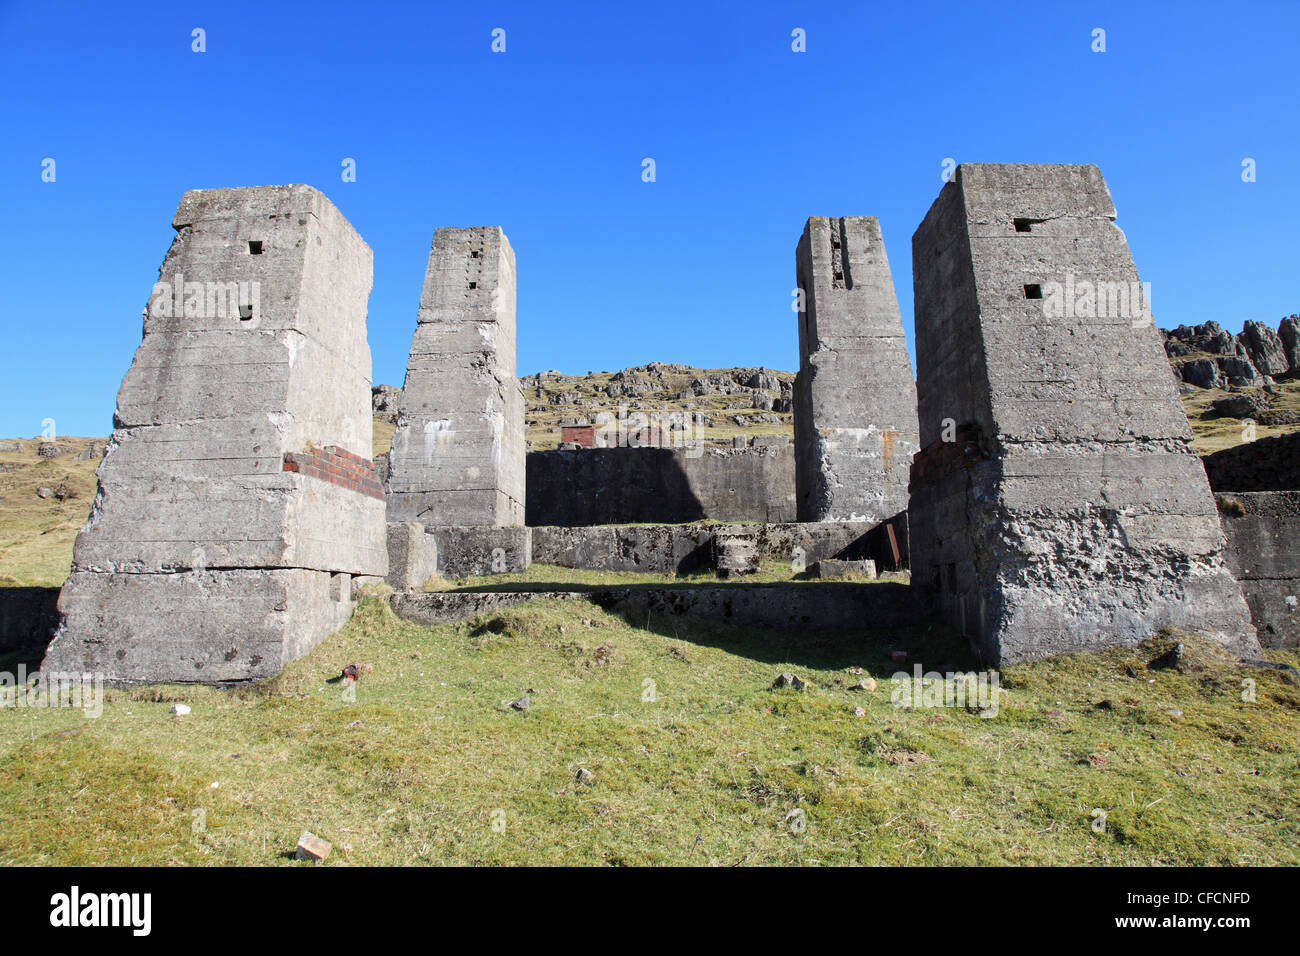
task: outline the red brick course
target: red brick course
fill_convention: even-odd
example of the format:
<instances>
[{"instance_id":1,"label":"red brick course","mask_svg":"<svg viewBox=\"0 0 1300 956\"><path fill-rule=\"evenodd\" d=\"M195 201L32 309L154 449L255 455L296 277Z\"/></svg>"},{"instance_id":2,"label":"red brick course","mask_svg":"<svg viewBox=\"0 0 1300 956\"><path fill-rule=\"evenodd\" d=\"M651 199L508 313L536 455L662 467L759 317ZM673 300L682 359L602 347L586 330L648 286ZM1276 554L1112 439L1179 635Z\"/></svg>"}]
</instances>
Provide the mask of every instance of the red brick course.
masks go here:
<instances>
[{"instance_id":1,"label":"red brick course","mask_svg":"<svg viewBox=\"0 0 1300 956\"><path fill-rule=\"evenodd\" d=\"M933 442L913 457L910 474L910 488L936 482L956 470L990 458L982 449L980 429L975 424L957 426L953 442L940 440Z\"/></svg>"},{"instance_id":2,"label":"red brick course","mask_svg":"<svg viewBox=\"0 0 1300 956\"><path fill-rule=\"evenodd\" d=\"M385 495L372 462L334 446L327 446L323 449L313 449L302 452L288 452L284 454L283 471L305 475L382 500Z\"/></svg>"}]
</instances>

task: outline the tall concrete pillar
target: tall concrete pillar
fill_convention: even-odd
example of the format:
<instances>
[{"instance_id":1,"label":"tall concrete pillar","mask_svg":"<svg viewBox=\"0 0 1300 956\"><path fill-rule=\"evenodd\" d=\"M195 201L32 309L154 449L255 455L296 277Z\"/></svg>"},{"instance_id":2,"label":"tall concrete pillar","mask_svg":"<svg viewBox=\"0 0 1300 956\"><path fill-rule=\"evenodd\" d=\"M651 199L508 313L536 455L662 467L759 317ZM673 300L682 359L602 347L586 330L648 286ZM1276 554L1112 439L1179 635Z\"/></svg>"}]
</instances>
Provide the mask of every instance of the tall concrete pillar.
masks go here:
<instances>
[{"instance_id":1,"label":"tall concrete pillar","mask_svg":"<svg viewBox=\"0 0 1300 956\"><path fill-rule=\"evenodd\" d=\"M42 667L57 672L99 672L110 682L235 682L271 676L345 622L351 611L353 579L386 574L384 500L371 460L370 357L364 324L372 274L371 251L328 199L307 185L190 191L184 195L172 224L177 231L144 314L144 336L118 394L114 432L98 471L98 488L88 522L76 540L72 571L58 599L62 622Z\"/></svg>"},{"instance_id":2,"label":"tall concrete pillar","mask_svg":"<svg viewBox=\"0 0 1300 956\"><path fill-rule=\"evenodd\" d=\"M390 522L417 522L429 526L517 526L524 522L525 443L524 400L515 375L515 256L500 227L437 228L428 263L389 463L386 487Z\"/></svg>"},{"instance_id":3,"label":"tall concrete pillar","mask_svg":"<svg viewBox=\"0 0 1300 956\"><path fill-rule=\"evenodd\" d=\"M797 512L799 521L883 521L907 509L908 466L918 447L915 387L895 293L879 225L874 217L809 218L795 255L798 289L802 291L803 308L799 316L800 367L794 389Z\"/></svg>"},{"instance_id":4,"label":"tall concrete pillar","mask_svg":"<svg viewBox=\"0 0 1300 956\"><path fill-rule=\"evenodd\" d=\"M909 519L913 582L932 591L941 617L972 640L990 662L1011 663L1055 654L1135 643L1166 624L1202 632L1238 651L1259 652L1241 590L1225 566L1219 519L1165 355L1103 178L1095 165L964 165L944 187L913 237L921 453L913 460Z\"/></svg>"}]
</instances>

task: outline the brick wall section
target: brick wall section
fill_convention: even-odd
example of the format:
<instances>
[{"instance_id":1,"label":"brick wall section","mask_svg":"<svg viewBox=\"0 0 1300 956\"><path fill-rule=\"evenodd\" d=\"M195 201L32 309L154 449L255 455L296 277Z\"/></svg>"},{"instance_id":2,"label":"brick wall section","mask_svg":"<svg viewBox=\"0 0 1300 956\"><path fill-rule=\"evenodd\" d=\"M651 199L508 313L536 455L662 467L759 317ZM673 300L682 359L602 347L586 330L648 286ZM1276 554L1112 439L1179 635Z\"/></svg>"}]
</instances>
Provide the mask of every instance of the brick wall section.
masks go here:
<instances>
[{"instance_id":1,"label":"brick wall section","mask_svg":"<svg viewBox=\"0 0 1300 956\"><path fill-rule=\"evenodd\" d=\"M314 449L302 452L289 452L284 454L283 471L297 473L316 478L381 500L385 498L384 491L372 462L334 446L327 446L323 449Z\"/></svg>"},{"instance_id":2,"label":"brick wall section","mask_svg":"<svg viewBox=\"0 0 1300 956\"><path fill-rule=\"evenodd\" d=\"M575 443L583 447L590 448L595 446L595 430L593 426L588 425L584 426L561 426L561 443Z\"/></svg>"}]
</instances>

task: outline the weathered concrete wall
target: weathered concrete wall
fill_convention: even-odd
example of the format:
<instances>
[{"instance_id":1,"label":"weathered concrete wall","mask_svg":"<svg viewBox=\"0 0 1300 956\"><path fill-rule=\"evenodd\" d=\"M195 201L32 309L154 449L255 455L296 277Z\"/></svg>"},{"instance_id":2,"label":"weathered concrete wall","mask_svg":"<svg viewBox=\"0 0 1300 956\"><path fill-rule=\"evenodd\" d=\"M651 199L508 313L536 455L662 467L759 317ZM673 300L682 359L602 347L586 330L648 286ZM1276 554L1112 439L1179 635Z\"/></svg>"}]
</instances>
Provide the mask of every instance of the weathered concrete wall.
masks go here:
<instances>
[{"instance_id":1,"label":"weathered concrete wall","mask_svg":"<svg viewBox=\"0 0 1300 956\"><path fill-rule=\"evenodd\" d=\"M590 527L538 527L532 529L532 560L537 563L572 568L666 574L695 572L713 567L714 536L728 525L687 524L683 525L610 525ZM864 522L828 522L801 524L792 523L738 526L756 533L761 559L787 563L802 561L807 567L827 557L854 558L867 557L869 534L873 526Z\"/></svg>"},{"instance_id":2,"label":"weathered concrete wall","mask_svg":"<svg viewBox=\"0 0 1300 956\"><path fill-rule=\"evenodd\" d=\"M108 681L237 681L272 675L347 619L352 576L385 575L384 503L371 463L370 355L365 334L366 305L371 283L371 251L332 204L310 186L196 190L184 195L172 224L177 232L144 315L144 337L118 394L115 429L98 472L99 485L88 522L76 540L72 571L58 602L64 620L44 662L54 670L100 671Z\"/></svg>"},{"instance_id":3,"label":"weathered concrete wall","mask_svg":"<svg viewBox=\"0 0 1300 956\"><path fill-rule=\"evenodd\" d=\"M1262 438L1205 456L1202 460L1211 488L1217 491L1252 492L1300 490L1300 432Z\"/></svg>"},{"instance_id":4,"label":"weathered concrete wall","mask_svg":"<svg viewBox=\"0 0 1300 956\"><path fill-rule=\"evenodd\" d=\"M436 539L426 534L423 526L414 522L394 522L387 525L388 564L389 568L386 583L396 590L407 590L420 587L437 572L438 554Z\"/></svg>"},{"instance_id":5,"label":"weathered concrete wall","mask_svg":"<svg viewBox=\"0 0 1300 956\"><path fill-rule=\"evenodd\" d=\"M1085 283L1137 283L1137 275L1103 179L1095 166L966 165L946 184L913 238L921 452L913 462L910 519L913 581L933 589L941 616L977 643L989 661L1004 663L1135 642L1165 624L1200 631L1243 653L1259 648L1240 589L1225 565L1218 516L1154 324L1139 308L1102 315L1084 298Z\"/></svg>"},{"instance_id":6,"label":"weathered concrete wall","mask_svg":"<svg viewBox=\"0 0 1300 956\"><path fill-rule=\"evenodd\" d=\"M522 525L524 520L525 445L524 400L516 378L515 347L516 272L514 252L499 226L461 229L439 228L434 234L388 466L386 485L390 521L417 521L429 525L490 526Z\"/></svg>"},{"instance_id":7,"label":"weathered concrete wall","mask_svg":"<svg viewBox=\"0 0 1300 956\"><path fill-rule=\"evenodd\" d=\"M532 528L521 526L498 528L482 527L430 526L424 532L436 542L437 556L437 572L444 578L450 579L527 571L532 559Z\"/></svg>"},{"instance_id":8,"label":"weathered concrete wall","mask_svg":"<svg viewBox=\"0 0 1300 956\"><path fill-rule=\"evenodd\" d=\"M456 621L533 600L587 600L610 609L637 607L638 621L643 627L645 613L674 616L686 614L748 627L797 630L826 629L865 631L911 626L927 612L918 595L907 585L880 582L865 584L752 585L673 589L635 588L595 588L585 591L399 593L389 599L396 615L425 625Z\"/></svg>"},{"instance_id":9,"label":"weathered concrete wall","mask_svg":"<svg viewBox=\"0 0 1300 956\"><path fill-rule=\"evenodd\" d=\"M786 443L735 449L694 448L599 448L528 453L527 460L527 524L534 525L578 526L638 523L678 523L702 520L783 522L794 520L794 447Z\"/></svg>"},{"instance_id":10,"label":"weathered concrete wall","mask_svg":"<svg viewBox=\"0 0 1300 956\"><path fill-rule=\"evenodd\" d=\"M1216 495L1227 541L1226 558L1229 567L1241 585L1261 644L1266 647L1289 648L1300 646L1300 536L1300 491L1279 492L1235 492Z\"/></svg>"},{"instance_id":11,"label":"weathered concrete wall","mask_svg":"<svg viewBox=\"0 0 1300 956\"><path fill-rule=\"evenodd\" d=\"M800 368L794 389L797 519L801 521L848 520L881 521L907 508L909 464L918 447L915 384L906 347L899 310L879 225L874 217L810 218L796 250L797 284L805 299L799 319Z\"/></svg>"}]
</instances>

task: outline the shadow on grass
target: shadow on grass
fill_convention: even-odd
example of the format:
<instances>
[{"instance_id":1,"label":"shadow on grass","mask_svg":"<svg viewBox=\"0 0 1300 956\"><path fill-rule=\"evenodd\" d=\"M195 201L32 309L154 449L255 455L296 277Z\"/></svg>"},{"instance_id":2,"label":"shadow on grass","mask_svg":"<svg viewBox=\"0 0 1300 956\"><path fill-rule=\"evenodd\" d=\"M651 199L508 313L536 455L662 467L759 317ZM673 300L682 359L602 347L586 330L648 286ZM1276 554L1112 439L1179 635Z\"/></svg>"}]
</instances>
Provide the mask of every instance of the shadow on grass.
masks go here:
<instances>
[{"instance_id":1,"label":"shadow on grass","mask_svg":"<svg viewBox=\"0 0 1300 956\"><path fill-rule=\"evenodd\" d=\"M886 679L900 670L910 673L916 663L927 671L967 671L979 669L978 661L965 640L944 625L920 621L905 627L846 629L812 628L788 629L739 625L693 615L650 611L629 602L612 600L597 603L631 627L688 643L707 646L762 663L832 670L860 666L876 679ZM891 655L899 651L907 653L906 661L895 661Z\"/></svg>"}]
</instances>

